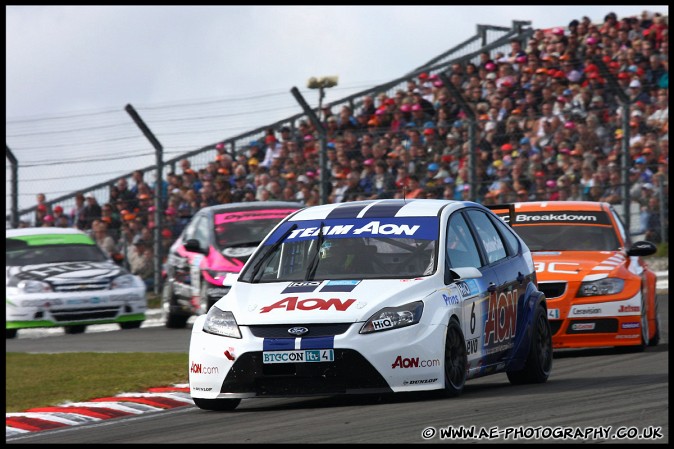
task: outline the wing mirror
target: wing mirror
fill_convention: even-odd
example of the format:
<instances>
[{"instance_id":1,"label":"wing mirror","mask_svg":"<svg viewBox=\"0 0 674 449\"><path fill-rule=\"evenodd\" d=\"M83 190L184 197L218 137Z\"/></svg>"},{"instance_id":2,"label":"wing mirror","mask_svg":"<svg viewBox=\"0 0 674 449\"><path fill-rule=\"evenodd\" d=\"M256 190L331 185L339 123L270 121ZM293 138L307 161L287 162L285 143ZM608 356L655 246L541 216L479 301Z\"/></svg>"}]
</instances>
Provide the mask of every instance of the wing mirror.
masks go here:
<instances>
[{"instance_id":1,"label":"wing mirror","mask_svg":"<svg viewBox=\"0 0 674 449\"><path fill-rule=\"evenodd\" d=\"M648 256L653 254L657 251L657 247L652 242L646 241L638 241L633 244L627 251L627 256Z\"/></svg>"},{"instance_id":2,"label":"wing mirror","mask_svg":"<svg viewBox=\"0 0 674 449\"><path fill-rule=\"evenodd\" d=\"M467 279L478 278L482 277L482 273L477 268L473 267L455 267L453 268L447 268L445 271L445 276L444 280L446 285L461 279Z\"/></svg>"},{"instance_id":3,"label":"wing mirror","mask_svg":"<svg viewBox=\"0 0 674 449\"><path fill-rule=\"evenodd\" d=\"M190 239L185 242L184 246L186 250L190 252L194 252L203 254L207 254L208 253L206 249L205 249L200 246L200 242L196 239Z\"/></svg>"}]
</instances>

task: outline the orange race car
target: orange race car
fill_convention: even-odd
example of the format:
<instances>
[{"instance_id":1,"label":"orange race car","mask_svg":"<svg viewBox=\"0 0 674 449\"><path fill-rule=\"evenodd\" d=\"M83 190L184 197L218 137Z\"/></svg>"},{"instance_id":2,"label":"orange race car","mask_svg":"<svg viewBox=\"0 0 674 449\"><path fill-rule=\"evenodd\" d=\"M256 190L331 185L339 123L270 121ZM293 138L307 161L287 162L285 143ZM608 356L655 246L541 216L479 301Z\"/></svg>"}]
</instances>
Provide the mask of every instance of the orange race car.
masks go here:
<instances>
[{"instance_id":1,"label":"orange race car","mask_svg":"<svg viewBox=\"0 0 674 449\"><path fill-rule=\"evenodd\" d=\"M510 224L531 250L536 270L539 288L547 297L548 315L553 335L553 349L618 346L639 351L658 344L660 338L656 291L656 275L641 258L656 252L655 244L645 241L631 242L622 220L610 204L585 201L550 201L492 205L488 207Z\"/></svg>"}]
</instances>

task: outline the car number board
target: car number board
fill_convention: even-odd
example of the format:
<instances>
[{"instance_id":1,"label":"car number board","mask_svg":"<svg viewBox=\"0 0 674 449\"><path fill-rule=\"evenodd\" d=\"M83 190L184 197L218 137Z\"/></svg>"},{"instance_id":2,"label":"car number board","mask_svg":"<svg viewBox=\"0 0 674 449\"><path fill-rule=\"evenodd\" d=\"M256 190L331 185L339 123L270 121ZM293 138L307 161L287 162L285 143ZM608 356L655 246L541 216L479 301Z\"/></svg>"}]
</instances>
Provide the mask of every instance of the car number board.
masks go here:
<instances>
[{"instance_id":1,"label":"car number board","mask_svg":"<svg viewBox=\"0 0 674 449\"><path fill-rule=\"evenodd\" d=\"M294 363L317 362L330 362L334 361L334 350L330 349L323 349L317 350L314 349L310 350L277 351L269 351L263 352L263 364L284 363Z\"/></svg>"},{"instance_id":2,"label":"car number board","mask_svg":"<svg viewBox=\"0 0 674 449\"><path fill-rule=\"evenodd\" d=\"M560 317L560 313L559 309L548 309L548 319L559 319Z\"/></svg>"}]
</instances>

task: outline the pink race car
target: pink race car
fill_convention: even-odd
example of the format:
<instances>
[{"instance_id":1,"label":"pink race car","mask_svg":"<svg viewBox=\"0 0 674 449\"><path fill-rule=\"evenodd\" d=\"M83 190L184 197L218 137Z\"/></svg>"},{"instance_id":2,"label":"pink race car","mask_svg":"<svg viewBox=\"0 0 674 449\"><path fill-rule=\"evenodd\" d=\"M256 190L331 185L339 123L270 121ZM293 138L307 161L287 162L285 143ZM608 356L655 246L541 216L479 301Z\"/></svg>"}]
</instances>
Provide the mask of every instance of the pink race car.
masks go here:
<instances>
[{"instance_id":1,"label":"pink race car","mask_svg":"<svg viewBox=\"0 0 674 449\"><path fill-rule=\"evenodd\" d=\"M184 328L190 316L206 313L213 304L229 292L231 284L236 278L247 260L267 234L285 217L303 208L300 203L267 201L260 202L230 203L203 208L192 217L180 236L170 248L166 268L166 276L162 297L162 308L165 325L170 328Z\"/></svg>"}]
</instances>

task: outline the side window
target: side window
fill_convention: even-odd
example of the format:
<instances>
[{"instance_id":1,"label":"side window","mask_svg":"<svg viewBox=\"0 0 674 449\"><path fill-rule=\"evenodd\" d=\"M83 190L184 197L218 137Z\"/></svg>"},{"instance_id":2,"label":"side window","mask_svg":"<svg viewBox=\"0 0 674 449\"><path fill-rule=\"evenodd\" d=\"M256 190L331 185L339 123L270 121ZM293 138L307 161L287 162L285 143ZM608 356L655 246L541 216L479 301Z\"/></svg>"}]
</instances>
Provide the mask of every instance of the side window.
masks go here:
<instances>
[{"instance_id":1,"label":"side window","mask_svg":"<svg viewBox=\"0 0 674 449\"><path fill-rule=\"evenodd\" d=\"M611 213L616 223L621 237L626 246L630 246L631 244L630 238L625 231L624 225L621 218L620 217L612 207L611 209Z\"/></svg>"},{"instance_id":2,"label":"side window","mask_svg":"<svg viewBox=\"0 0 674 449\"><path fill-rule=\"evenodd\" d=\"M520 246L520 243L518 239L513 230L500 219L495 217L490 216L491 220L495 225L498 230L505 240L506 243L508 256L512 256L518 254Z\"/></svg>"},{"instance_id":3,"label":"side window","mask_svg":"<svg viewBox=\"0 0 674 449\"><path fill-rule=\"evenodd\" d=\"M187 240L195 238L194 236L196 231L197 225L197 224L201 218L200 216L195 216L187 225L185 228L183 235L183 241L187 241Z\"/></svg>"},{"instance_id":4,"label":"side window","mask_svg":"<svg viewBox=\"0 0 674 449\"><path fill-rule=\"evenodd\" d=\"M208 244L208 238L207 219L203 215L195 216L187 226L184 233L183 240L184 241L191 239L196 239L203 245Z\"/></svg>"},{"instance_id":5,"label":"side window","mask_svg":"<svg viewBox=\"0 0 674 449\"><path fill-rule=\"evenodd\" d=\"M193 238L197 239L203 247L204 246L209 245L209 225L208 220L205 216L201 216L196 224L195 232Z\"/></svg>"},{"instance_id":6,"label":"side window","mask_svg":"<svg viewBox=\"0 0 674 449\"><path fill-rule=\"evenodd\" d=\"M481 267L481 263L478 249L467 224L461 213L455 213L450 218L447 230L446 247L446 251L449 267Z\"/></svg>"},{"instance_id":7,"label":"side window","mask_svg":"<svg viewBox=\"0 0 674 449\"><path fill-rule=\"evenodd\" d=\"M507 257L506 247L495 227L494 224L484 212L476 210L468 210L467 214L477 232L478 238L482 243L487 255L488 263L491 264Z\"/></svg>"}]
</instances>

